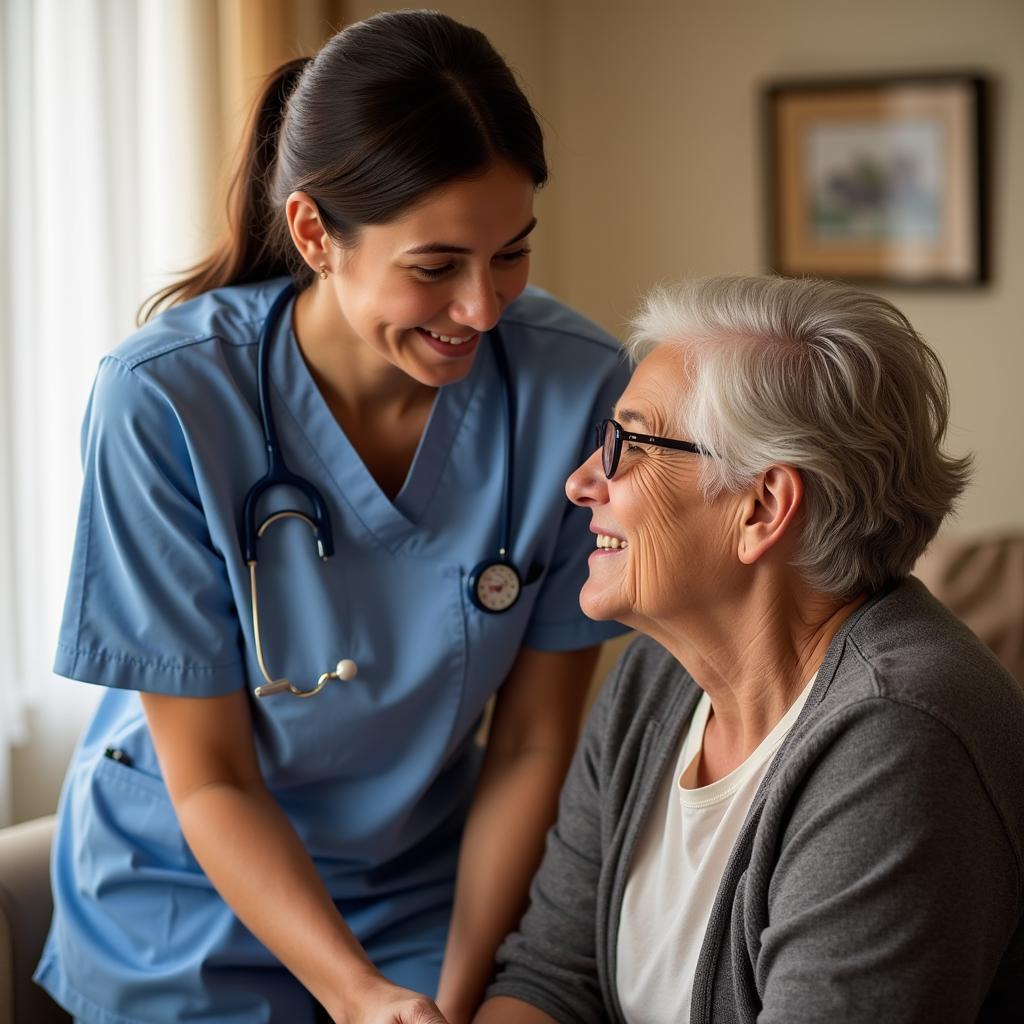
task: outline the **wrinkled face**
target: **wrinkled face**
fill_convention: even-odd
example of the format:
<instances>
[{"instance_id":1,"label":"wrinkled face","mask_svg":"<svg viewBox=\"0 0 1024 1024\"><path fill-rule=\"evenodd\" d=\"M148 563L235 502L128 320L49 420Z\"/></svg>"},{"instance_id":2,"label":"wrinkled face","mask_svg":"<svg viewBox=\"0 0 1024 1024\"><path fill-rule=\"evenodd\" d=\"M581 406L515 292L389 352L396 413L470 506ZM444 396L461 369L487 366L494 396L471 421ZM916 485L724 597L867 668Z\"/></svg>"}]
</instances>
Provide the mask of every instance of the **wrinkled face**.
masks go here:
<instances>
[{"instance_id":1,"label":"wrinkled face","mask_svg":"<svg viewBox=\"0 0 1024 1024\"><path fill-rule=\"evenodd\" d=\"M495 326L504 308L525 289L529 268L528 236L535 223L533 213L534 184L523 169L499 161L480 177L452 182L427 196L425 200L394 222L363 226L357 246L337 252L337 268L330 278L343 317L352 334L383 359L427 386L437 387L464 377L471 368L482 334Z\"/></svg>"},{"instance_id":2,"label":"wrinkled face","mask_svg":"<svg viewBox=\"0 0 1024 1024\"><path fill-rule=\"evenodd\" d=\"M708 503L699 489L700 460L707 456L624 442L619 466L612 481L605 478L599 449L567 480L566 491L571 501L591 510L595 547L589 561L589 577L579 597L582 610L593 619L615 619L648 632L652 623L676 621L701 603L717 600L728 592L727 574L736 561L735 538L740 506L737 497L723 493ZM668 346L660 346L640 363L613 414L627 430L687 440L679 431L677 411L684 405L689 387L683 359Z\"/></svg>"}]
</instances>

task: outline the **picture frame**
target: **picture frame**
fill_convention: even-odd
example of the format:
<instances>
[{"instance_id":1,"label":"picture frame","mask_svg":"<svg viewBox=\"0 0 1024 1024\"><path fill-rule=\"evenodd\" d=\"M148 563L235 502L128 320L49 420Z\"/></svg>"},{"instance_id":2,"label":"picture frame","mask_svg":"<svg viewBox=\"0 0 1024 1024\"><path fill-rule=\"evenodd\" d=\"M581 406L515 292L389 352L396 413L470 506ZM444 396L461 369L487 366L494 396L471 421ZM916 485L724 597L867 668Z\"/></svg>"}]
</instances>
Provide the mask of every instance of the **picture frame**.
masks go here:
<instances>
[{"instance_id":1,"label":"picture frame","mask_svg":"<svg viewBox=\"0 0 1024 1024\"><path fill-rule=\"evenodd\" d=\"M900 285L974 286L988 280L985 126L987 82L981 74L945 73L820 81L792 81L774 83L765 88L770 269L787 276L815 276Z\"/></svg>"}]
</instances>

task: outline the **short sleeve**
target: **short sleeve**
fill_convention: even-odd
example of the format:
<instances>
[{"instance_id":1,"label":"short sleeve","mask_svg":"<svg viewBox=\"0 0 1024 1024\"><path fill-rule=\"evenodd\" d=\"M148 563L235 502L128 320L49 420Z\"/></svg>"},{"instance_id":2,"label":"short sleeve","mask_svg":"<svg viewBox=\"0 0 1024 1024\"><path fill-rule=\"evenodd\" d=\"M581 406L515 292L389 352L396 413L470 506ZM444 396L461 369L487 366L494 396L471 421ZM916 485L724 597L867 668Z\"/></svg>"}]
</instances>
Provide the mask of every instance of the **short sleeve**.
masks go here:
<instances>
[{"instance_id":1,"label":"short sleeve","mask_svg":"<svg viewBox=\"0 0 1024 1024\"><path fill-rule=\"evenodd\" d=\"M527 646L542 650L573 650L597 644L627 632L629 628L615 621L595 621L586 617L579 606L579 594L589 575L588 559L594 548L594 538L590 531L590 512L572 505L567 498L554 552L554 557L533 610L523 642ZM576 466L593 454L593 425L608 414L626 387L630 376L628 364L617 352L611 358L608 372L583 424Z\"/></svg>"},{"instance_id":2,"label":"short sleeve","mask_svg":"<svg viewBox=\"0 0 1024 1024\"><path fill-rule=\"evenodd\" d=\"M245 680L240 627L223 557L214 549L195 479L183 428L168 398L121 361L110 356L100 364L83 427L82 448L84 480L68 589L54 669L59 675L109 686L187 696L211 696L236 690Z\"/></svg>"}]
</instances>

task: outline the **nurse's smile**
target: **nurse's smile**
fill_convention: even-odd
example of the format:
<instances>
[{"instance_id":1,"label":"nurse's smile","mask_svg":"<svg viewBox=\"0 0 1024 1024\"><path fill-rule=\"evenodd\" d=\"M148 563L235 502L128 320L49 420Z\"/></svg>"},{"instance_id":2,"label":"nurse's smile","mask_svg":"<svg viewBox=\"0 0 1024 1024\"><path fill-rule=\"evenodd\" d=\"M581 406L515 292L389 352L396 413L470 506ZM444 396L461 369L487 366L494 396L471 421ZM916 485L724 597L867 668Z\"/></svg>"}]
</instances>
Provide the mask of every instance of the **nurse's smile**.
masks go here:
<instances>
[{"instance_id":1,"label":"nurse's smile","mask_svg":"<svg viewBox=\"0 0 1024 1024\"><path fill-rule=\"evenodd\" d=\"M477 332L460 337L436 334L428 329L420 327L415 329L425 341L434 351L447 358L454 359L465 359L475 353L481 334Z\"/></svg>"}]
</instances>

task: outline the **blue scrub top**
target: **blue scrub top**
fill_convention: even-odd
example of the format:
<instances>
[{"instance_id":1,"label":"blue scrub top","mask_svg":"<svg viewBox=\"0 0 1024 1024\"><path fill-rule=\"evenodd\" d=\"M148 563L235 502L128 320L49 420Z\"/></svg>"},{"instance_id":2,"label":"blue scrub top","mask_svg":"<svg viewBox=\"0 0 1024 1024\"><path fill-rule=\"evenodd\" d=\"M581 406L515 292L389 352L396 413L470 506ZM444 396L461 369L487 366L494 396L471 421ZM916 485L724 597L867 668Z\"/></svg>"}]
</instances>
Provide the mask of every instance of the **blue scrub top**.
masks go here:
<instances>
[{"instance_id":1,"label":"blue scrub top","mask_svg":"<svg viewBox=\"0 0 1024 1024\"><path fill-rule=\"evenodd\" d=\"M511 557L522 573L543 567L512 609L497 616L477 610L468 597L467 576L477 563L498 553L506 445L503 392L493 352L485 340L466 379L440 389L404 486L393 501L381 491L336 422L303 361L286 310L270 348L271 399L282 449L291 469L318 485L330 509L337 550L331 561L319 561L308 526L286 519L266 533L259 551L260 612L268 669L306 688L344 656L359 663L358 676L305 701L286 694L250 700L257 751L266 783L291 820L349 925L384 972L421 990L436 979L451 909L458 844L480 765L474 733L486 702L503 681L520 646L566 651L595 644L623 631L619 624L590 622L577 605L593 544L588 515L565 500L564 479L592 451L592 424L610 411L628 374L617 343L592 324L537 289L530 289L504 312L501 323L517 405ZM286 281L213 291L162 314L101 362L83 429L84 488L55 672L108 687L72 761L62 797L54 853L54 921L36 978L77 1017L106 1024L151 1020L309 1020L312 1001L266 949L249 934L207 881L181 835L135 691L208 697L258 685L247 568L239 544L244 494L267 468L256 394L256 343L269 306ZM284 492L261 511L297 506L294 492ZM261 851L247 852L256 872Z\"/></svg>"}]
</instances>

